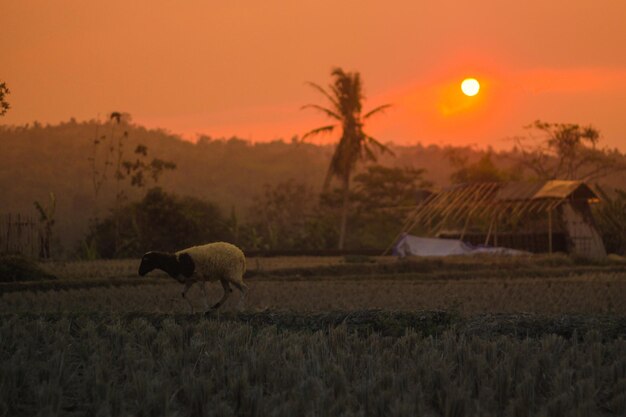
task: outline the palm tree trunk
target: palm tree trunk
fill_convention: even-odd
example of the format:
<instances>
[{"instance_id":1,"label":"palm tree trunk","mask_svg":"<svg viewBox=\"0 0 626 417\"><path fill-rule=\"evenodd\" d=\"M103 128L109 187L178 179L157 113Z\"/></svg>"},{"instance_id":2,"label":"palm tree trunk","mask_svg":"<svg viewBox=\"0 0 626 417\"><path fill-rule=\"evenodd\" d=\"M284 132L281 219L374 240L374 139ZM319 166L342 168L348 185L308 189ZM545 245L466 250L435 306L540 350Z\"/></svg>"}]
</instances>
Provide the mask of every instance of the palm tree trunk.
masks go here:
<instances>
[{"instance_id":1,"label":"palm tree trunk","mask_svg":"<svg viewBox=\"0 0 626 417\"><path fill-rule=\"evenodd\" d=\"M343 202L341 216L340 234L339 239L338 250L343 250L344 249L346 233L347 225L347 220L349 208L349 194L350 172L344 176L343 181L343 191L342 189L343 197Z\"/></svg>"}]
</instances>

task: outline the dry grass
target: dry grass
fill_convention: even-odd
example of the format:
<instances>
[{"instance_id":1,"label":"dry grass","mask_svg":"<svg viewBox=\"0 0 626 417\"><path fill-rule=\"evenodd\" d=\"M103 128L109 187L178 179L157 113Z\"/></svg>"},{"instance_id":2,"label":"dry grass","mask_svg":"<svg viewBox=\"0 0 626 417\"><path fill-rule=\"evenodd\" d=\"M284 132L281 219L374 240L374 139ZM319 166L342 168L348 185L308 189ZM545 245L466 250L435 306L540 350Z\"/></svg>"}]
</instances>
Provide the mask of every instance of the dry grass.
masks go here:
<instances>
[{"instance_id":1,"label":"dry grass","mask_svg":"<svg viewBox=\"0 0 626 417\"><path fill-rule=\"evenodd\" d=\"M515 271L533 269L537 271L554 268L567 268L573 272L581 268L612 268L626 271L626 262L620 258L612 258L602 261L591 262L560 255L535 255L528 257L466 256L439 258L406 258L402 260L392 256L378 257L369 257L370 262L360 264L347 261L345 257L323 257L305 256L283 257L259 257L247 258L248 275L261 275L284 274L319 275L325 274L342 275L355 271L361 273L370 271L382 273L416 271L420 272L451 271L477 271L484 270ZM61 279L102 279L136 277L140 259L122 259L119 260L69 261L50 261L39 264L44 270ZM165 276L158 271L154 271L151 276Z\"/></svg>"},{"instance_id":2,"label":"dry grass","mask_svg":"<svg viewBox=\"0 0 626 417\"><path fill-rule=\"evenodd\" d=\"M118 277L133 277L137 275L140 259L115 259L113 260L73 261L51 261L40 264L44 269L55 276L68 279L96 279ZM247 258L247 266L248 270L269 271L286 268L305 268L345 264L344 257L327 257L297 256L295 257L259 257ZM396 258L390 257L379 257L378 262L393 262Z\"/></svg>"},{"instance_id":3,"label":"dry grass","mask_svg":"<svg viewBox=\"0 0 626 417\"><path fill-rule=\"evenodd\" d=\"M234 310L239 296L235 293L219 313L191 315L180 295L181 285L157 275L143 281L135 276L136 261L100 261L92 263L46 264L48 270L61 278L51 283L18 283L16 287L0 286L0 415L118 415L313 416L320 415L451 416L626 416L626 270L620 262L584 263L566 257L536 257L528 259L492 258L425 259L401 262L386 258L371 264L350 264L339 258L264 258L247 262L254 272L248 279L250 293L244 312ZM199 312L204 305L199 288L188 293ZM212 302L221 296L222 288L216 282L208 286Z\"/></svg>"},{"instance_id":4,"label":"dry grass","mask_svg":"<svg viewBox=\"0 0 626 417\"><path fill-rule=\"evenodd\" d=\"M402 279L397 281L387 276L384 280L346 278L315 280L252 279L248 281L250 291L246 306L248 311L273 310L285 310L307 312L338 310L386 309L395 310L454 310L464 315L484 313L581 314L626 314L626 276L621 273L596 273L570 277L499 279L474 277L470 279L439 280ZM130 312L135 311L168 313L189 312L189 308L180 296L181 285L170 281L165 281L161 284L130 287L94 288L41 292L23 291L0 294L0 312L102 311L117 312ZM197 285L188 294L198 311L204 308L204 299ZM223 289L216 282L208 285L211 301L218 299ZM223 309L234 310L240 294L235 291Z\"/></svg>"},{"instance_id":5,"label":"dry grass","mask_svg":"<svg viewBox=\"0 0 626 417\"><path fill-rule=\"evenodd\" d=\"M276 326L256 326L229 321L211 320L180 320L170 317L116 317L59 316L55 317L9 316L0 320L0 415L122 415L293 416L483 416L488 415L519 416L623 416L626 411L626 341L622 338L605 340L596 330L573 340L550 334L531 338L502 335L484 337L448 330L434 337L407 328L397 338L351 331L346 325L332 326L323 331L279 331Z\"/></svg>"}]
</instances>

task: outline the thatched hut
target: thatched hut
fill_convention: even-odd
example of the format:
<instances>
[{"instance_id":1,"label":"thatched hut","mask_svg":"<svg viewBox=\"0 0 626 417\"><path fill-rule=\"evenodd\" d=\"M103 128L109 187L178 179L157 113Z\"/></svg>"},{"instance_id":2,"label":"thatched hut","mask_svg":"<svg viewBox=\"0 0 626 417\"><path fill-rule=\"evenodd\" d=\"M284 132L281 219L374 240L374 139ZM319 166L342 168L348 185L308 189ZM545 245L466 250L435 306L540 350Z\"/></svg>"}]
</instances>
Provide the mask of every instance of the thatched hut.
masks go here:
<instances>
[{"instance_id":1,"label":"thatched hut","mask_svg":"<svg viewBox=\"0 0 626 417\"><path fill-rule=\"evenodd\" d=\"M458 239L474 244L502 246L534 252L551 252L560 251L595 258L607 256L601 237L594 225L590 204L599 201L598 197L588 185L580 181L551 180L540 182L481 183L455 185L433 194L417 205L406 221L402 232L425 236L433 236Z\"/></svg>"}]
</instances>

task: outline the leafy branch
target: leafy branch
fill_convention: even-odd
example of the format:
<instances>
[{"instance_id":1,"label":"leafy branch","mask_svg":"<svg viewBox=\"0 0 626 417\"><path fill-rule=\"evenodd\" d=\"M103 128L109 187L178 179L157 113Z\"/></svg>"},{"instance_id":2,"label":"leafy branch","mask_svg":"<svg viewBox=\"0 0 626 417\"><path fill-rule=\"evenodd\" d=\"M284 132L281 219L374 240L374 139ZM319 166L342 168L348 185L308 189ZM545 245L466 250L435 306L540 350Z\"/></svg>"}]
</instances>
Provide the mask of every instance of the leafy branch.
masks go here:
<instances>
[{"instance_id":1,"label":"leafy branch","mask_svg":"<svg viewBox=\"0 0 626 417\"><path fill-rule=\"evenodd\" d=\"M0 83L0 116L4 115L10 108L10 104L6 101L6 96L11 93L10 92L5 82L1 82L3 83Z\"/></svg>"}]
</instances>

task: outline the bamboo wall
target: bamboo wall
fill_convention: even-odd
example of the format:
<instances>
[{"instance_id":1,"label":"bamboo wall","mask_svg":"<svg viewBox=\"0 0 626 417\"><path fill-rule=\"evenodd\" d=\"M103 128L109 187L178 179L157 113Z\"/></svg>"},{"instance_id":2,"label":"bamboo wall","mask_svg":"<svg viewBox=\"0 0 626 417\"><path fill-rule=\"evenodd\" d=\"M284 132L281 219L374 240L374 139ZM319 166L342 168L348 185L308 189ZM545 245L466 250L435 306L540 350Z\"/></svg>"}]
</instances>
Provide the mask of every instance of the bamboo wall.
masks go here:
<instances>
[{"instance_id":1,"label":"bamboo wall","mask_svg":"<svg viewBox=\"0 0 626 417\"><path fill-rule=\"evenodd\" d=\"M39 257L39 238L38 223L34 217L9 213L0 215L0 253L19 254L31 257Z\"/></svg>"}]
</instances>

